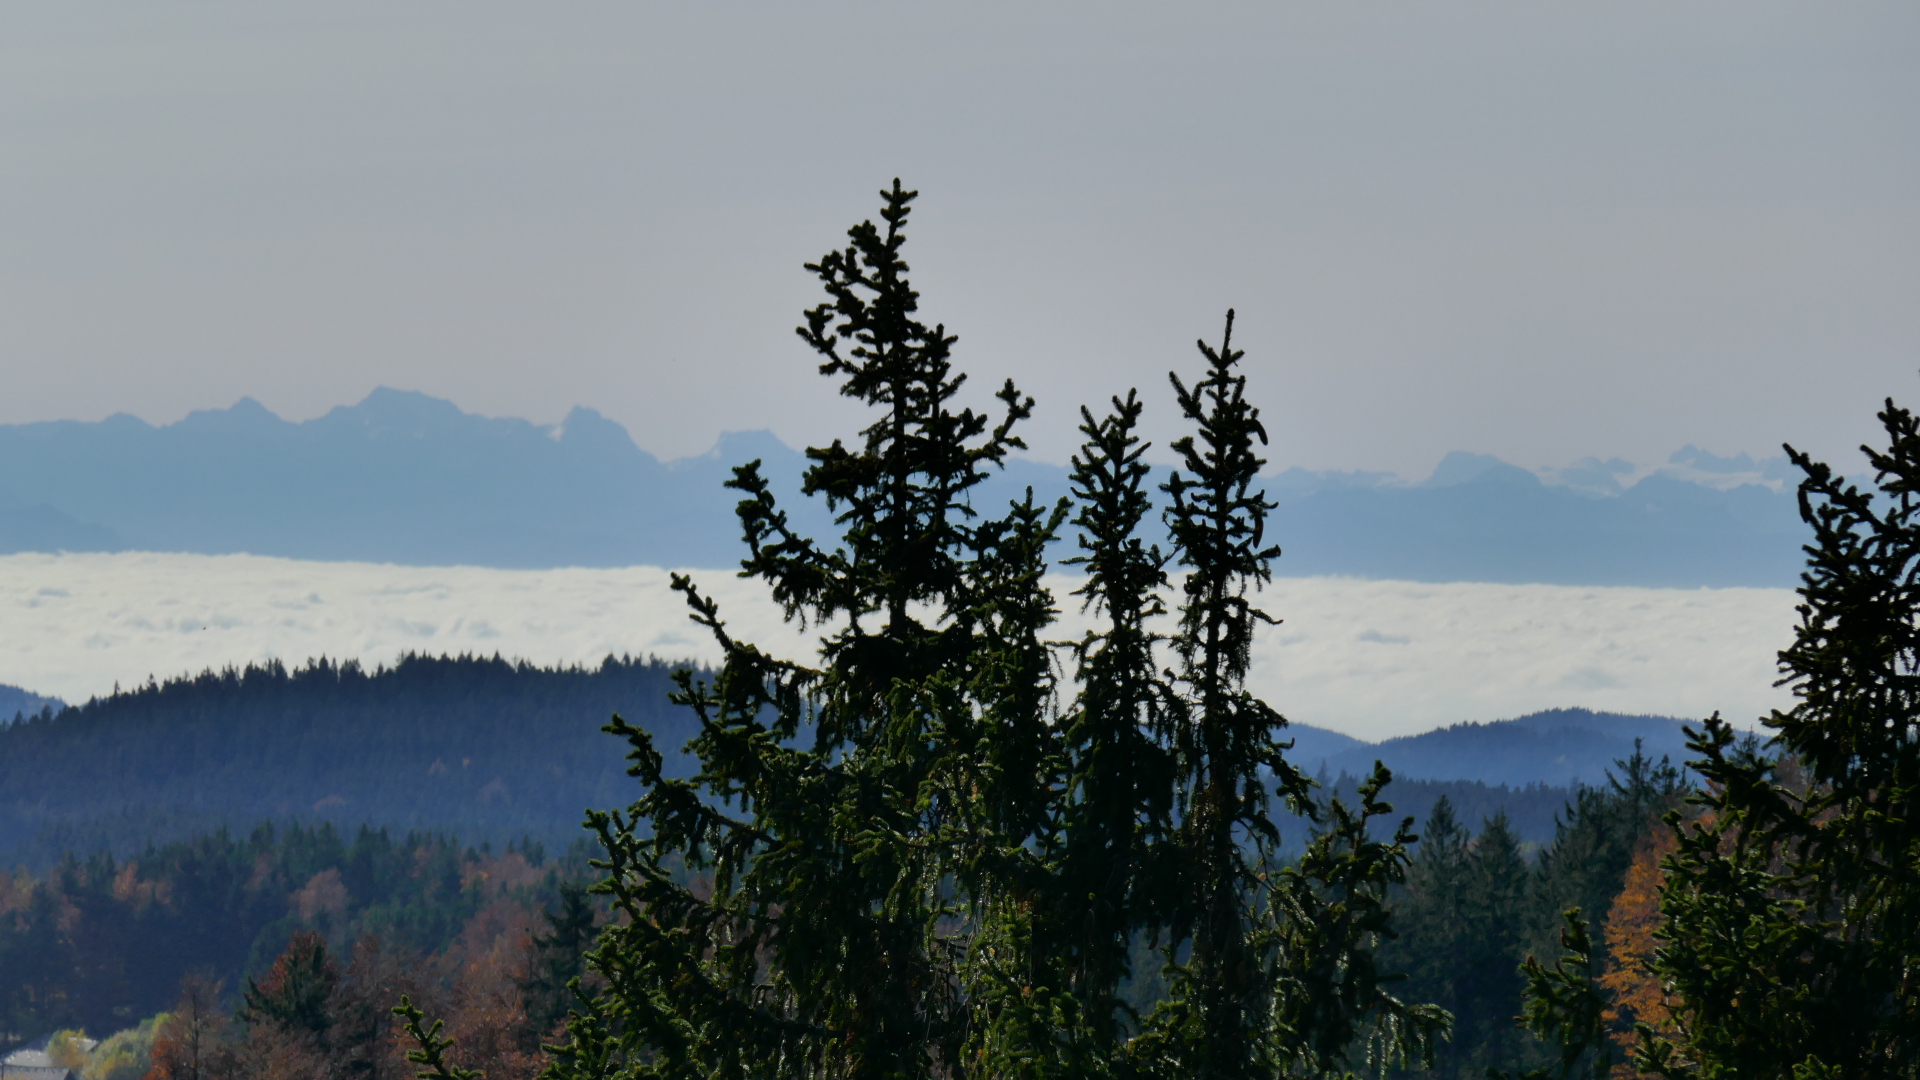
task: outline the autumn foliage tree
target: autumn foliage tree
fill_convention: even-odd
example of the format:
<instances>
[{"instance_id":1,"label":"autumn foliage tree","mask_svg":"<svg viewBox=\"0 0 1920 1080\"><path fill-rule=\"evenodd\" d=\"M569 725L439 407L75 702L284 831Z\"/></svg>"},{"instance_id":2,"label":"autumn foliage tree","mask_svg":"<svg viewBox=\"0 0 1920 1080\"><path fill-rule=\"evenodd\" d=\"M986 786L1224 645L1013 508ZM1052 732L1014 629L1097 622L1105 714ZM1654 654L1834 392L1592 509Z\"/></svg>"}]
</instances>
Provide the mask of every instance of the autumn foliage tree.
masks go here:
<instances>
[{"instance_id":1,"label":"autumn foliage tree","mask_svg":"<svg viewBox=\"0 0 1920 1080\"><path fill-rule=\"evenodd\" d=\"M178 1002L159 1027L152 1051L149 1080L211 1080L230 1075L234 1070L229 1042L229 1024L219 1001L221 987L218 983L198 975L189 975L183 980Z\"/></svg>"},{"instance_id":2,"label":"autumn foliage tree","mask_svg":"<svg viewBox=\"0 0 1920 1080\"><path fill-rule=\"evenodd\" d=\"M1660 901L1666 876L1661 864L1677 849L1676 835L1670 827L1650 830L1625 875L1622 889L1608 910L1604 926L1607 968L1598 981L1610 997L1605 1019L1618 1052L1616 1075L1632 1075L1627 1061L1636 1042L1635 1027L1644 1023L1659 1036L1673 1035L1672 1002L1654 967L1662 923Z\"/></svg>"}]
</instances>

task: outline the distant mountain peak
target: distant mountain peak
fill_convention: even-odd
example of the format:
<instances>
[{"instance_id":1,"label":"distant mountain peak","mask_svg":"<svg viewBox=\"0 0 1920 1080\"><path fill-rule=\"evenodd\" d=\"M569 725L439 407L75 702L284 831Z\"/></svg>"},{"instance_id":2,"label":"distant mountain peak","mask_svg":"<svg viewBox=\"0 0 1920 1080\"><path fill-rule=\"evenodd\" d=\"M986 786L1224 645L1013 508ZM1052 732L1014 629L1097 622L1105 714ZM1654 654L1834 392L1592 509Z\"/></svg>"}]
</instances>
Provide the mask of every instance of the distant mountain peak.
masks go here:
<instances>
[{"instance_id":1,"label":"distant mountain peak","mask_svg":"<svg viewBox=\"0 0 1920 1080\"><path fill-rule=\"evenodd\" d=\"M196 410L168 428L191 432L229 432L239 434L284 425L288 423L251 396L240 398L231 408Z\"/></svg>"},{"instance_id":2,"label":"distant mountain peak","mask_svg":"<svg viewBox=\"0 0 1920 1080\"><path fill-rule=\"evenodd\" d=\"M1539 476L1528 470L1508 463L1494 456L1463 451L1453 451L1446 455L1429 478L1419 486L1429 488L1449 487L1469 483L1485 483L1494 482L1527 486L1540 486Z\"/></svg>"},{"instance_id":3,"label":"distant mountain peak","mask_svg":"<svg viewBox=\"0 0 1920 1080\"><path fill-rule=\"evenodd\" d=\"M375 389L356 405L336 408L320 419L342 421L370 428L397 429L419 434L465 420L474 419L449 400L436 398L421 392L402 390L382 386Z\"/></svg>"},{"instance_id":4,"label":"distant mountain peak","mask_svg":"<svg viewBox=\"0 0 1920 1080\"><path fill-rule=\"evenodd\" d=\"M682 459L673 463L677 467L681 462L704 461L717 461L730 466L758 459L770 463L800 456L799 452L788 446L770 430L761 429L748 431L730 431L722 433L711 450L695 458Z\"/></svg>"}]
</instances>

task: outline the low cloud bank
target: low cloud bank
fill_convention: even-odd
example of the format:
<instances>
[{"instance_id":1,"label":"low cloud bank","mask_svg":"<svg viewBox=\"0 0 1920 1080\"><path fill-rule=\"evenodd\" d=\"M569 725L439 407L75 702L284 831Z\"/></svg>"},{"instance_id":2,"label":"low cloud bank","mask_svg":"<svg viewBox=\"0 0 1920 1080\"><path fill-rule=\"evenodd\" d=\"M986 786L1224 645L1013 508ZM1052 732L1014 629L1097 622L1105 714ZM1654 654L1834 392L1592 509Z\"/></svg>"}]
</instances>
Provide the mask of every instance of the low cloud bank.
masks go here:
<instances>
[{"instance_id":1,"label":"low cloud bank","mask_svg":"<svg viewBox=\"0 0 1920 1080\"><path fill-rule=\"evenodd\" d=\"M315 562L254 556L123 553L0 556L0 681L76 702L153 678L274 658L292 664L320 655L380 664L406 652L499 654L546 664L596 661L611 653L712 660L718 653L705 631L688 620L663 568L524 570ZM1667 589L1289 578L1275 581L1264 605L1285 621L1259 639L1251 687L1292 719L1374 741L1466 720L1492 720L1571 704L1611 712L1701 717L1716 710L1743 724L1791 699L1773 683L1775 653L1791 640L1794 594L1785 588ZM759 585L720 571L696 571L701 591L718 599L733 634L793 656L807 649L813 635L786 624ZM1063 610L1062 639L1084 627L1070 576L1049 579Z\"/></svg>"}]
</instances>

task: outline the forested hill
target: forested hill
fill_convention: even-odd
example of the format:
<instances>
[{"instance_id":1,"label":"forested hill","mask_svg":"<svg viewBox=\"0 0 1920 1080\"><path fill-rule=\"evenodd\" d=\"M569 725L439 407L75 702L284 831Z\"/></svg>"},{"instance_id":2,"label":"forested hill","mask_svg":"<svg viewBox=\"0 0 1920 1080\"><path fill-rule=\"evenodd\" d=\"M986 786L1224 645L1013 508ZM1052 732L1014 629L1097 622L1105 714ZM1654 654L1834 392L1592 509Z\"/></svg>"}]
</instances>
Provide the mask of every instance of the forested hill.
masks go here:
<instances>
[{"instance_id":1,"label":"forested hill","mask_svg":"<svg viewBox=\"0 0 1920 1080\"><path fill-rule=\"evenodd\" d=\"M266 819L452 833L475 844L531 838L558 850L578 839L585 809L626 806L638 792L624 765L625 745L600 730L615 711L654 734L672 769L694 726L687 711L668 703L671 665L661 661L610 658L595 668L544 668L497 659L406 657L390 668L366 671L354 664L318 661L292 671L276 664L151 684L0 728L0 865L49 865L66 853L136 853L147 844L225 828L241 833ZM1533 728L1556 726L1552 715L1448 730L1377 746L1319 729L1297 725L1295 758L1330 781L1367 772L1380 755L1401 774L1388 796L1404 812L1423 816L1444 793L1470 825L1505 809L1522 841L1546 842L1569 793L1565 755L1581 756L1576 770L1588 783L1604 783L1604 769L1630 752L1634 729L1609 727L1618 718L1572 710L1582 735L1575 741L1539 737Z\"/></svg>"},{"instance_id":2,"label":"forested hill","mask_svg":"<svg viewBox=\"0 0 1920 1080\"><path fill-rule=\"evenodd\" d=\"M378 671L322 661L292 671L276 664L149 685L0 728L0 865L45 865L66 852L137 851L146 844L226 827L242 831L265 819L323 821L453 833L473 843L529 837L561 849L578 837L585 809L624 806L635 797L634 782L624 773L624 744L599 730L615 712L660 736L661 749L674 754L691 734L687 713L668 702L670 666L660 661L610 658L596 668L546 669L494 659L409 657Z\"/></svg>"},{"instance_id":3,"label":"forested hill","mask_svg":"<svg viewBox=\"0 0 1920 1080\"><path fill-rule=\"evenodd\" d=\"M1604 785L1616 762L1631 757L1637 748L1654 763L1665 758L1677 767L1689 758L1682 720L1669 717L1608 713L1566 707L1488 723L1467 722L1372 744L1307 729L1290 757L1308 771L1365 775L1376 759L1383 761L1401 778L1467 780L1518 787L1539 783L1557 787Z\"/></svg>"},{"instance_id":4,"label":"forested hill","mask_svg":"<svg viewBox=\"0 0 1920 1080\"><path fill-rule=\"evenodd\" d=\"M0 723L4 723L7 718L18 718L39 713L47 709L58 711L65 708L65 703L58 699L36 694L16 686L0 685Z\"/></svg>"},{"instance_id":5,"label":"forested hill","mask_svg":"<svg viewBox=\"0 0 1920 1080\"><path fill-rule=\"evenodd\" d=\"M756 459L803 533L835 535L822 505L796 497L805 457L766 432L728 434L708 454L665 463L640 449L624 427L583 407L557 425L476 416L422 394L381 389L359 403L302 423L284 421L250 399L157 427L125 414L102 421L0 425L0 552L138 550L271 555L305 559L519 567L652 565L732 568L744 553L734 512L739 494L723 487L734 466ZM1286 553L1276 569L1286 575L1334 574L1407 580L1651 586L1793 586L1805 540L1784 459L1722 458L1687 446L1658 468L1613 461L1535 472L1475 454L1451 454L1426 480L1413 484L1388 475L1289 470L1267 478L1270 495L1281 504L1269 529ZM973 495L995 506L1032 488L1043 503L1069 494L1065 468L1014 459Z\"/></svg>"}]
</instances>

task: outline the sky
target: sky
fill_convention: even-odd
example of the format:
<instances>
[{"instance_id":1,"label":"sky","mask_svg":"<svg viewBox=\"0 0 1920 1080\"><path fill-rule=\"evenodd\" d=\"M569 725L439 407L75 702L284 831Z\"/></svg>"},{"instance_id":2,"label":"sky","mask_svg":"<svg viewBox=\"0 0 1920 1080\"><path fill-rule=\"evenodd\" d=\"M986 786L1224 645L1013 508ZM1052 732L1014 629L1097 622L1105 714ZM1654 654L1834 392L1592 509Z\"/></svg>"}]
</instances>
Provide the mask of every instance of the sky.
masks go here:
<instances>
[{"instance_id":1,"label":"sky","mask_svg":"<svg viewBox=\"0 0 1920 1080\"><path fill-rule=\"evenodd\" d=\"M1156 439L1174 433L1165 371L1196 368L1195 337L1216 338L1229 305L1278 465L1426 473L1451 449L1490 453L1532 468L1593 455L1656 463L1683 444L1768 455L1784 440L1848 463L1882 397L1920 393L1920 8L1910 3L1705 0L1187 3L503 3L493 0L184 3L9 4L0 16L0 424L129 412L159 424L251 395L288 419L311 418L383 385L428 392L479 413L557 422L574 404L599 408L663 458L703 452L722 431L770 428L791 445L828 441L859 423L791 332L817 293L804 269L878 206L876 190L896 176L922 192L907 249L930 321L945 322L981 397L1010 375L1041 404L1027 435L1035 457L1060 462L1072 451L1077 406L1141 385Z\"/></svg>"},{"instance_id":2,"label":"sky","mask_svg":"<svg viewBox=\"0 0 1920 1080\"><path fill-rule=\"evenodd\" d=\"M658 568L526 570L301 561L253 556L124 553L0 555L0 681L75 702L145 682L274 658L294 666L316 656L389 663L404 652L497 654L544 663L595 663L611 653L716 661L720 653ZM1792 699L1776 686L1776 652L1792 642L1795 595L1784 589L1644 589L1300 578L1276 580L1261 601L1284 621L1260 632L1247 687L1292 720L1373 741L1465 721L1492 721L1565 706L1699 720L1716 710L1741 727ZM703 594L717 600L730 633L788 659L810 660L813 634L786 623L761 584L718 571L692 572ZM1058 637L1071 640L1090 626L1070 596L1079 581L1054 575L1046 580L1062 613Z\"/></svg>"}]
</instances>

